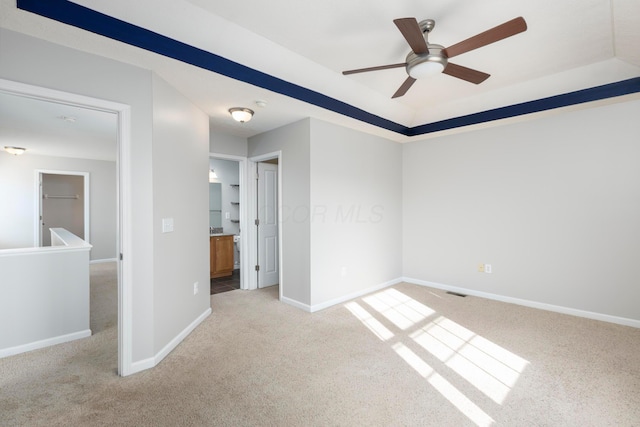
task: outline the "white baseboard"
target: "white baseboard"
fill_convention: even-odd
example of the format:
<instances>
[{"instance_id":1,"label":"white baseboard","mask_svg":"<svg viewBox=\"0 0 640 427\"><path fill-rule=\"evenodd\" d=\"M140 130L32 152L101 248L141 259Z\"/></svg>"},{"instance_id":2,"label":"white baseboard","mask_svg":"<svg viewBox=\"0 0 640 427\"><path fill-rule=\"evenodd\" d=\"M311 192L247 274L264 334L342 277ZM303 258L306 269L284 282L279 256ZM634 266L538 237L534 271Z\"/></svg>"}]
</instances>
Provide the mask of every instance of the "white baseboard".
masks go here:
<instances>
[{"instance_id":1,"label":"white baseboard","mask_svg":"<svg viewBox=\"0 0 640 427\"><path fill-rule=\"evenodd\" d=\"M81 331L45 339L4 349L0 349L0 358L6 357L26 352L59 344L91 336L91 329L87 329Z\"/></svg>"},{"instance_id":2,"label":"white baseboard","mask_svg":"<svg viewBox=\"0 0 640 427\"><path fill-rule=\"evenodd\" d=\"M107 259L103 259L91 260L90 263L91 264L107 263L112 262L116 262L117 260L117 258L111 258Z\"/></svg>"},{"instance_id":3,"label":"white baseboard","mask_svg":"<svg viewBox=\"0 0 640 427\"><path fill-rule=\"evenodd\" d=\"M307 312L311 312L311 307L308 305L292 299L283 296L280 300L282 302Z\"/></svg>"},{"instance_id":4,"label":"white baseboard","mask_svg":"<svg viewBox=\"0 0 640 427\"><path fill-rule=\"evenodd\" d=\"M144 359L136 362L132 362L129 369L124 376L128 376L154 367L155 365L155 357Z\"/></svg>"},{"instance_id":5,"label":"white baseboard","mask_svg":"<svg viewBox=\"0 0 640 427\"><path fill-rule=\"evenodd\" d=\"M316 312L341 303L366 295L399 283L404 280L401 278L397 278L371 287L348 294L322 303L311 306L283 296L280 301L310 313Z\"/></svg>"},{"instance_id":6,"label":"white baseboard","mask_svg":"<svg viewBox=\"0 0 640 427\"><path fill-rule=\"evenodd\" d=\"M130 369L127 373L128 376L154 367L157 365L174 349L203 321L213 312L210 307L204 312L160 350L154 357L152 357L131 363Z\"/></svg>"},{"instance_id":7,"label":"white baseboard","mask_svg":"<svg viewBox=\"0 0 640 427\"><path fill-rule=\"evenodd\" d=\"M209 307L188 326L180 333L175 337L159 352L155 355L154 360L156 366L160 361L161 361L175 348L203 321L212 313L212 309Z\"/></svg>"},{"instance_id":8,"label":"white baseboard","mask_svg":"<svg viewBox=\"0 0 640 427\"><path fill-rule=\"evenodd\" d=\"M371 287L348 294L316 305L310 306L310 312L314 312L319 311L338 304L369 294L399 283L403 281L400 277Z\"/></svg>"},{"instance_id":9,"label":"white baseboard","mask_svg":"<svg viewBox=\"0 0 640 427\"><path fill-rule=\"evenodd\" d=\"M463 294L475 296L502 302L515 304L528 307L565 314L633 327L640 328L640 320L626 318L578 309L516 298L453 286L411 278L403 277L402 281L409 283Z\"/></svg>"}]
</instances>

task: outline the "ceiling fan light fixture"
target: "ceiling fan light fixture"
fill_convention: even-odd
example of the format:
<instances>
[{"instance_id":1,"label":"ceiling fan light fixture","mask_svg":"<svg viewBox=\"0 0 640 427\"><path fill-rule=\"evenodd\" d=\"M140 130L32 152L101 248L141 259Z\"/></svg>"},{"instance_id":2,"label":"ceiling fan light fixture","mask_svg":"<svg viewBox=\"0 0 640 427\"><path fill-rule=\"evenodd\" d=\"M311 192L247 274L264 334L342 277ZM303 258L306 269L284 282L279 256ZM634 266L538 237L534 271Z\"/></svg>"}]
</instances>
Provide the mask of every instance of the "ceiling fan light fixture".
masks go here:
<instances>
[{"instance_id":1,"label":"ceiling fan light fixture","mask_svg":"<svg viewBox=\"0 0 640 427\"><path fill-rule=\"evenodd\" d=\"M441 73L446 67L448 62L446 56L441 54L443 47L439 45L431 44L429 46L429 53L425 54L416 54L412 52L407 56L406 63L406 69L409 76L415 79L419 79Z\"/></svg>"},{"instance_id":2,"label":"ceiling fan light fixture","mask_svg":"<svg viewBox=\"0 0 640 427\"><path fill-rule=\"evenodd\" d=\"M250 121L254 113L254 111L250 109L246 108L235 107L230 109L229 108L229 112L233 118L235 120L241 123L244 123Z\"/></svg>"},{"instance_id":3,"label":"ceiling fan light fixture","mask_svg":"<svg viewBox=\"0 0 640 427\"><path fill-rule=\"evenodd\" d=\"M412 78L416 79L420 79L429 76L441 73L445 67L441 62L425 61L414 66L409 70L409 74Z\"/></svg>"}]
</instances>

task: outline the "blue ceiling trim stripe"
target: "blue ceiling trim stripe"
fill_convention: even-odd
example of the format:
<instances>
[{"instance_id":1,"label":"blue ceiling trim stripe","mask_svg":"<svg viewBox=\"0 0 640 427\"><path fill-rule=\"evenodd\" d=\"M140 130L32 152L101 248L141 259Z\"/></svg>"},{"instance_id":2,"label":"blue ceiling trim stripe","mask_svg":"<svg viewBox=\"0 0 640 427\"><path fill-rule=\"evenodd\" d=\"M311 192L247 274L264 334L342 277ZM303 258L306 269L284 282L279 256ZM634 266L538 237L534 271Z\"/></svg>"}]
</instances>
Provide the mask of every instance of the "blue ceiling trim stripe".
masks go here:
<instances>
[{"instance_id":1,"label":"blue ceiling trim stripe","mask_svg":"<svg viewBox=\"0 0 640 427\"><path fill-rule=\"evenodd\" d=\"M120 20L65 0L17 0L18 8L116 40L168 57L241 81L362 121L378 127L405 135L408 130L406 126L396 123L320 93L280 79L203 50L129 23Z\"/></svg>"},{"instance_id":2,"label":"blue ceiling trim stripe","mask_svg":"<svg viewBox=\"0 0 640 427\"><path fill-rule=\"evenodd\" d=\"M618 96L640 92L640 77L587 89L490 110L418 126L411 128L394 122L317 92L272 76L214 54L65 0L16 0L18 8L116 40L165 56L256 86L356 119L372 125L408 136L416 136L553 109Z\"/></svg>"},{"instance_id":3,"label":"blue ceiling trim stripe","mask_svg":"<svg viewBox=\"0 0 640 427\"><path fill-rule=\"evenodd\" d=\"M640 77L568 93L485 111L410 128L407 136L421 135L466 126L529 114L588 102L640 92Z\"/></svg>"}]
</instances>

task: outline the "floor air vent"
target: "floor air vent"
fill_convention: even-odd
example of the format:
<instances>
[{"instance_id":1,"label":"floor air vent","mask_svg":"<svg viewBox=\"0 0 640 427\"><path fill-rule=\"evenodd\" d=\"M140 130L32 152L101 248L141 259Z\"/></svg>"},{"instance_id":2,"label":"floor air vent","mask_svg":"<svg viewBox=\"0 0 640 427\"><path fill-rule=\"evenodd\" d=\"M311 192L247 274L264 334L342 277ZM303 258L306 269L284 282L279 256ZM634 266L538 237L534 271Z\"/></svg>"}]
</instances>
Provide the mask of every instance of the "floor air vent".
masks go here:
<instances>
[{"instance_id":1,"label":"floor air vent","mask_svg":"<svg viewBox=\"0 0 640 427\"><path fill-rule=\"evenodd\" d=\"M465 297L468 295L463 294L450 291L448 291L445 293L452 295L460 297Z\"/></svg>"}]
</instances>

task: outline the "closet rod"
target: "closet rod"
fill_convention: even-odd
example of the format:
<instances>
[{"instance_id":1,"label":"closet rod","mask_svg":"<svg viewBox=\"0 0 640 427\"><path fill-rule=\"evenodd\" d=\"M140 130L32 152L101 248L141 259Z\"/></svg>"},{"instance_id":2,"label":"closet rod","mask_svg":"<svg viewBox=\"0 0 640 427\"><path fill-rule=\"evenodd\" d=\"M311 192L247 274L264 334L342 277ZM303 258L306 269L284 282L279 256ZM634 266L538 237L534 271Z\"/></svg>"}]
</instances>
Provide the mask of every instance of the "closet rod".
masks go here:
<instances>
[{"instance_id":1,"label":"closet rod","mask_svg":"<svg viewBox=\"0 0 640 427\"><path fill-rule=\"evenodd\" d=\"M80 198L79 195L54 195L44 194L43 198L46 199L78 199Z\"/></svg>"}]
</instances>

